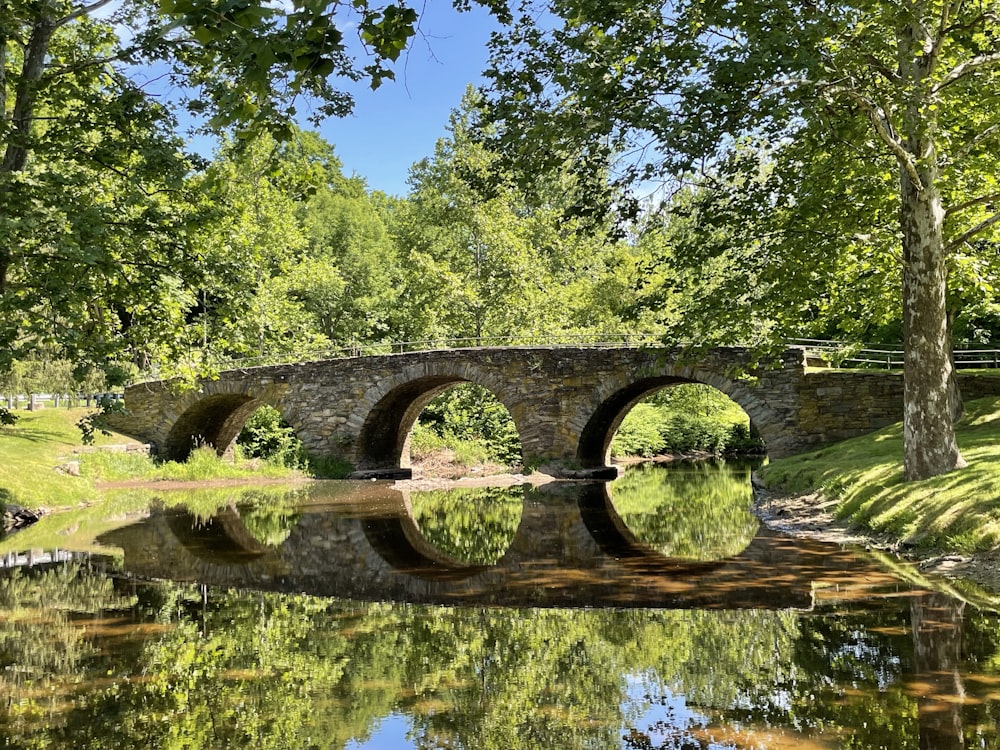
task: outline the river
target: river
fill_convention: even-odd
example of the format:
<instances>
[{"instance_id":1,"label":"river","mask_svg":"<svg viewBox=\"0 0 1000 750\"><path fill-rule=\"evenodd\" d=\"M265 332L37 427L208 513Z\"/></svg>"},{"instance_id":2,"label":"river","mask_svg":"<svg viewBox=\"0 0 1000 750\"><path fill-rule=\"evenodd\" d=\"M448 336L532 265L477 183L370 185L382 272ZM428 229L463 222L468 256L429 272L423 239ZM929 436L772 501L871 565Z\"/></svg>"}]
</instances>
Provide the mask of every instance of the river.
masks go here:
<instances>
[{"instance_id":1,"label":"river","mask_svg":"<svg viewBox=\"0 0 1000 750\"><path fill-rule=\"evenodd\" d=\"M12 551L0 576L0 737L3 748L307 748L366 749L657 748L1000 748L1000 618L994 610L921 578L918 571L876 552L795 539L765 529L751 513L749 465L713 462L633 467L614 483L558 482L543 486L413 492L384 483L323 482L302 486L167 492L120 491L87 516L95 531L88 551L61 562L25 566Z\"/></svg>"}]
</instances>

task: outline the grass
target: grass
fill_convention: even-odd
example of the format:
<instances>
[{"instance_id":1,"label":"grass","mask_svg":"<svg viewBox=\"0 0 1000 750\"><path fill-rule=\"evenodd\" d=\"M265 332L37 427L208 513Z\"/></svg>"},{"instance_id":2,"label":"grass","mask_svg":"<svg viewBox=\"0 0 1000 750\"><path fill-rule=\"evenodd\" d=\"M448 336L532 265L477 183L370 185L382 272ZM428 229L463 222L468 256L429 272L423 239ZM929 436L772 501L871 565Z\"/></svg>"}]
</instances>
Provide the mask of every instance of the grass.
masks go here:
<instances>
[{"instance_id":1,"label":"grass","mask_svg":"<svg viewBox=\"0 0 1000 750\"><path fill-rule=\"evenodd\" d=\"M904 483L902 473L902 427L897 424L869 435L842 442L820 450L771 462L759 475L771 489L791 492L816 491L837 502L837 515L860 527L883 533L919 548L969 553L987 551L1000 546L1000 398L992 397L966 403L966 414L956 428L960 450L969 464L967 468L918 482Z\"/></svg>"},{"instance_id":2,"label":"grass","mask_svg":"<svg viewBox=\"0 0 1000 750\"><path fill-rule=\"evenodd\" d=\"M95 452L75 455L73 450L82 446L81 433L75 423L89 412L86 408L63 409L52 408L33 412L19 411L16 425L0 428L0 505L14 504L32 508L64 509L92 502L100 497L97 481L146 480L202 481L224 479L290 478L301 476L300 472L258 461L228 461L219 459L211 449L198 449L186 463L158 462L148 456L132 453ZM130 442L124 436L96 434L94 444L103 445ZM73 476L57 468L78 459L82 476Z\"/></svg>"}]
</instances>

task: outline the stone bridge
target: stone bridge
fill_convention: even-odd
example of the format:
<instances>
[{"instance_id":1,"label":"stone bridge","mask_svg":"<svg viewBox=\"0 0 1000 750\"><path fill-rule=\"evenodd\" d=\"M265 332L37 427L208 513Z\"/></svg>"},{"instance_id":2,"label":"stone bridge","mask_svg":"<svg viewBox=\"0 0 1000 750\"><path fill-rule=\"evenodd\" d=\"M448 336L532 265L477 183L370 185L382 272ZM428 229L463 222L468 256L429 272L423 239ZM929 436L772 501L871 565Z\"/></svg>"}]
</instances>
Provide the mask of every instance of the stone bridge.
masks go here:
<instances>
[{"instance_id":1,"label":"stone bridge","mask_svg":"<svg viewBox=\"0 0 1000 750\"><path fill-rule=\"evenodd\" d=\"M804 349L790 349L765 366L755 366L747 349L717 348L691 355L665 348L511 347L442 350L337 359L225 371L184 390L177 382L147 382L125 389L126 416L115 418L112 427L152 445L157 453L171 459L183 459L196 444L210 444L222 455L231 447L248 416L265 403L278 409L313 456L341 460L353 468L355 477L401 478L409 475L409 434L419 414L434 397L457 383L470 382L486 388L509 410L520 436L525 466L547 465L567 476L607 475L611 440L623 417L636 403L656 390L679 383L704 383L719 389L744 409L771 457L778 458L868 432L902 419L902 377L897 373L807 369Z\"/></svg>"}]
</instances>

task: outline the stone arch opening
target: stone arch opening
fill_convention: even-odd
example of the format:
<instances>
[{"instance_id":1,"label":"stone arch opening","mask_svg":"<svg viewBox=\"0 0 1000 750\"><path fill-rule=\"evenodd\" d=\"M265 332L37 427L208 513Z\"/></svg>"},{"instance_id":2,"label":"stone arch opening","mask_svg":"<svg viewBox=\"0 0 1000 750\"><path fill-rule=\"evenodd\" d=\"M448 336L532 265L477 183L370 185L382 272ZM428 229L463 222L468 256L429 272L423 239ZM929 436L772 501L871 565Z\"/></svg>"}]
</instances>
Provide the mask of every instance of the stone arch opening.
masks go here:
<instances>
[{"instance_id":1,"label":"stone arch opening","mask_svg":"<svg viewBox=\"0 0 1000 750\"><path fill-rule=\"evenodd\" d=\"M302 468L308 464L305 447L291 424L278 409L268 403L258 403L253 411L248 415L235 440L241 457L247 459L256 459L290 468Z\"/></svg>"},{"instance_id":2,"label":"stone arch opening","mask_svg":"<svg viewBox=\"0 0 1000 750\"><path fill-rule=\"evenodd\" d=\"M613 440L622 422L632 409L652 395L669 387L685 384L701 385L712 388L728 398L748 416L750 435L764 441L758 430L758 418L765 416L756 400L747 397L739 387L727 388L728 382L723 382L718 378L699 379L674 375L662 375L639 378L610 392L599 404L581 431L576 458L582 468L591 469L610 465Z\"/></svg>"},{"instance_id":3,"label":"stone arch opening","mask_svg":"<svg viewBox=\"0 0 1000 750\"><path fill-rule=\"evenodd\" d=\"M174 424L163 447L162 455L166 460L185 461L194 448L204 444L213 447L219 456L225 455L230 449L246 420L263 402L246 393L210 395L197 401L184 411Z\"/></svg>"},{"instance_id":4,"label":"stone arch opening","mask_svg":"<svg viewBox=\"0 0 1000 750\"><path fill-rule=\"evenodd\" d=\"M479 387L495 399L511 417L518 434L520 430L512 410L495 388L466 376L451 374L419 376L388 389L370 410L359 433L356 454L356 464L359 474L391 472L395 475L409 475L412 471L411 453L410 448L413 428L420 416L431 402L456 385L471 384Z\"/></svg>"},{"instance_id":5,"label":"stone arch opening","mask_svg":"<svg viewBox=\"0 0 1000 750\"><path fill-rule=\"evenodd\" d=\"M205 395L191 403L174 423L160 451L160 458L171 461L185 461L194 449L203 446L211 446L220 457L232 454L236 441L249 418L262 409L275 413L279 422L294 434L295 428L269 399L242 392Z\"/></svg>"}]
</instances>

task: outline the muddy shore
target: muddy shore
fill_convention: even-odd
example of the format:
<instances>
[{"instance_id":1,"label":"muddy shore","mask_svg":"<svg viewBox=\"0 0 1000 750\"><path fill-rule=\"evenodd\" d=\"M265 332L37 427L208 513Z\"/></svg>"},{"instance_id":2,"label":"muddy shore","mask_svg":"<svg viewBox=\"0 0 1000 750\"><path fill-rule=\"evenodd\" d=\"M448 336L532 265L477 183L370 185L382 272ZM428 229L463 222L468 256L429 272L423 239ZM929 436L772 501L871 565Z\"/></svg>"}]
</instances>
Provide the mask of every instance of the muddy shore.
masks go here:
<instances>
[{"instance_id":1,"label":"muddy shore","mask_svg":"<svg viewBox=\"0 0 1000 750\"><path fill-rule=\"evenodd\" d=\"M836 502L814 492L786 494L771 491L754 482L754 511L767 527L795 536L841 544L851 544L892 553L901 559L914 563L922 573L953 580L965 580L973 582L991 594L1000 595L1000 550L968 555L916 547L896 538L852 527L835 515Z\"/></svg>"}]
</instances>

